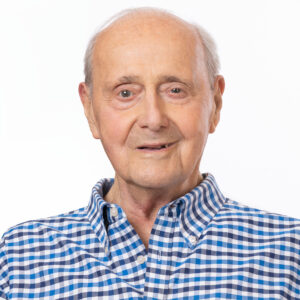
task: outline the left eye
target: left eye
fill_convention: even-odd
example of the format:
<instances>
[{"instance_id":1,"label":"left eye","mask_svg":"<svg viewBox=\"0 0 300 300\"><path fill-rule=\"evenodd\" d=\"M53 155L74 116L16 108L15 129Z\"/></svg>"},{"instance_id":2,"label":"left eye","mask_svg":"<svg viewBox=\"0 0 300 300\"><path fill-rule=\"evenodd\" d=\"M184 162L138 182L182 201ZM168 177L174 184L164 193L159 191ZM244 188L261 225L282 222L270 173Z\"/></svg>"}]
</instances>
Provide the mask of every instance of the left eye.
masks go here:
<instances>
[{"instance_id":1,"label":"left eye","mask_svg":"<svg viewBox=\"0 0 300 300\"><path fill-rule=\"evenodd\" d=\"M122 90L119 94L121 97L126 98L127 98L132 96L132 92L126 89L124 90Z\"/></svg>"},{"instance_id":2,"label":"left eye","mask_svg":"<svg viewBox=\"0 0 300 300\"><path fill-rule=\"evenodd\" d=\"M177 94L181 92L181 89L179 88L173 88L172 87L171 92Z\"/></svg>"}]
</instances>

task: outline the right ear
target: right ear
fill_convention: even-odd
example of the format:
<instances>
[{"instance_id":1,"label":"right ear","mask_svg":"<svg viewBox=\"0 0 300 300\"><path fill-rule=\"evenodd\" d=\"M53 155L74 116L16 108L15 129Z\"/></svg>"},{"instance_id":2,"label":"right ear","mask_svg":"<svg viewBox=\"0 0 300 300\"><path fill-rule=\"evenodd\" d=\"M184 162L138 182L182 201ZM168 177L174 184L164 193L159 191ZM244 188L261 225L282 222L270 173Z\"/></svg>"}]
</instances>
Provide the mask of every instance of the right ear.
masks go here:
<instances>
[{"instance_id":1,"label":"right ear","mask_svg":"<svg viewBox=\"0 0 300 300\"><path fill-rule=\"evenodd\" d=\"M85 82L81 82L79 85L78 90L82 104L84 108L84 112L86 117L88 121L89 126L93 136L96 139L100 139L99 129L96 122L95 121L95 117L92 102L92 100L90 96L90 90L88 86L87 86Z\"/></svg>"}]
</instances>

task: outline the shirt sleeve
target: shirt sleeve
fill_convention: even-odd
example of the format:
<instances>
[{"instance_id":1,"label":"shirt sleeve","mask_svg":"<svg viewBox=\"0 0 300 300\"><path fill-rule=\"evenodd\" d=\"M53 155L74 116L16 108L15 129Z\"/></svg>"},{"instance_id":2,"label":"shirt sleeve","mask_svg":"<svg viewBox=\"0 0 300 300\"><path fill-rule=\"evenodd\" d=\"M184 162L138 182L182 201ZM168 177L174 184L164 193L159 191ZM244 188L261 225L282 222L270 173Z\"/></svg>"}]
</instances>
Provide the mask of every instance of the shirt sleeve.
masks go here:
<instances>
[{"instance_id":1,"label":"shirt sleeve","mask_svg":"<svg viewBox=\"0 0 300 300\"><path fill-rule=\"evenodd\" d=\"M4 239L1 239L0 242L0 299L8 299L9 282L8 279L8 266L7 259L5 251L5 244Z\"/></svg>"}]
</instances>

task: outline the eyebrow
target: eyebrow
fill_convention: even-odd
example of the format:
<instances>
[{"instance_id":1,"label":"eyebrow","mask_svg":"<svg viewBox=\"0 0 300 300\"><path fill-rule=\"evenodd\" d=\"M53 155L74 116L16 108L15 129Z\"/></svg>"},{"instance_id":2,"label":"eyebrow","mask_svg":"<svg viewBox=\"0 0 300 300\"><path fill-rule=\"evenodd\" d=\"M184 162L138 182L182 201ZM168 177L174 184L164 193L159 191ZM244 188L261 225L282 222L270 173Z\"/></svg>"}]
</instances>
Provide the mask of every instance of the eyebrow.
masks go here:
<instances>
[{"instance_id":1,"label":"eyebrow","mask_svg":"<svg viewBox=\"0 0 300 300\"><path fill-rule=\"evenodd\" d=\"M192 81L191 83L189 80L181 79L175 76L169 75L163 75L165 76L160 76L159 79L160 82L179 82L188 86L189 87L193 87Z\"/></svg>"},{"instance_id":2,"label":"eyebrow","mask_svg":"<svg viewBox=\"0 0 300 300\"><path fill-rule=\"evenodd\" d=\"M127 76L123 76L117 79L117 82L122 84L123 83L131 83L136 82L138 81L140 77L138 76L134 76L131 75Z\"/></svg>"},{"instance_id":3,"label":"eyebrow","mask_svg":"<svg viewBox=\"0 0 300 300\"><path fill-rule=\"evenodd\" d=\"M163 76L159 76L159 81L160 83L173 82L179 82L188 86L189 87L193 87L193 85L190 81L183 79L183 80L178 77L171 75L161 75ZM117 79L117 83L121 83L120 84L124 83L128 84L136 82L140 80L140 78L139 76L129 75L127 76L123 76Z\"/></svg>"}]
</instances>

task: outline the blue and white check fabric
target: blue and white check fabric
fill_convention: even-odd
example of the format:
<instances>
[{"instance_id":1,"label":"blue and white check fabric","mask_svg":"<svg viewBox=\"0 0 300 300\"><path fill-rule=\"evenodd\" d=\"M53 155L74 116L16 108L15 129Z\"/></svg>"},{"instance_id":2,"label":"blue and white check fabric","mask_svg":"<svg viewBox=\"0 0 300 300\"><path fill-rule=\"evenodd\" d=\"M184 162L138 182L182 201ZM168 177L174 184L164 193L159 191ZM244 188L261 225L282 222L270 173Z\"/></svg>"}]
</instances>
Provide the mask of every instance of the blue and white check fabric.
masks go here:
<instances>
[{"instance_id":1,"label":"blue and white check fabric","mask_svg":"<svg viewBox=\"0 0 300 300\"><path fill-rule=\"evenodd\" d=\"M300 220L247 207L224 197L211 174L205 174L205 179L194 189L160 209L151 233L148 250L128 221L122 208L117 205L105 202L103 198L113 183L112 179L101 179L93 188L89 206L60 216L23 223L10 229L3 235L0 248L0 299L7 299L300 299Z\"/></svg>"}]
</instances>

